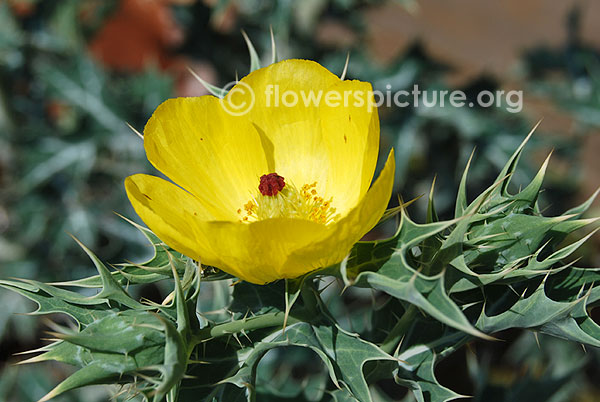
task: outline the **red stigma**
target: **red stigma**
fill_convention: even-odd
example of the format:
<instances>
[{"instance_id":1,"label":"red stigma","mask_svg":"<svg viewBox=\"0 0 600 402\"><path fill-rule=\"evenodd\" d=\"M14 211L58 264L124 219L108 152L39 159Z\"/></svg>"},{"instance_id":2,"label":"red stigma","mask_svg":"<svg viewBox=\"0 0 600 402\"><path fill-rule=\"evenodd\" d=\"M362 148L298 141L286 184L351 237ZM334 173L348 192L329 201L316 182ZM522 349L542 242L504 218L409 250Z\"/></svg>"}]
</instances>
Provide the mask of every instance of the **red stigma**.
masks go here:
<instances>
[{"instance_id":1,"label":"red stigma","mask_svg":"<svg viewBox=\"0 0 600 402\"><path fill-rule=\"evenodd\" d=\"M274 172L269 174L263 175L260 178L259 190L262 195L269 196L275 196L284 188L285 184L284 177L280 176Z\"/></svg>"}]
</instances>

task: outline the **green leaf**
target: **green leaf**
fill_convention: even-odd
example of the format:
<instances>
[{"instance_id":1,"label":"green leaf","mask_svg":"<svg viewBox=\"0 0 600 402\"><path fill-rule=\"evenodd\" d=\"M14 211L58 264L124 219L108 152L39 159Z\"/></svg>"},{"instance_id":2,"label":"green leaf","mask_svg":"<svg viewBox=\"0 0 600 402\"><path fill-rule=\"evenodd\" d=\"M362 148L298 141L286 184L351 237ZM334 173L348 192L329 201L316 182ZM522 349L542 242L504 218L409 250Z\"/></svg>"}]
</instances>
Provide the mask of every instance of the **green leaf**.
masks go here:
<instances>
[{"instance_id":1,"label":"green leaf","mask_svg":"<svg viewBox=\"0 0 600 402\"><path fill-rule=\"evenodd\" d=\"M412 367L410 371L406 370L401 366L395 374L395 379L397 383L408 387L412 392L418 402L436 401L443 402L466 397L458 394L443 386L437 380L434 373L435 355L430 349L424 346L416 346L404 352L397 357L405 362Z\"/></svg>"},{"instance_id":2,"label":"green leaf","mask_svg":"<svg viewBox=\"0 0 600 402\"><path fill-rule=\"evenodd\" d=\"M360 287L369 287L383 291L392 296L415 305L438 320L448 325L466 332L478 337L490 339L491 338L475 328L464 315L459 307L447 294L444 282L444 272L433 276L425 276L408 264L407 255L412 255L412 248L429 238L436 235L456 222L451 221L418 225L411 221L404 213L397 234L389 240L372 242L358 243L342 273L348 282Z\"/></svg>"},{"instance_id":3,"label":"green leaf","mask_svg":"<svg viewBox=\"0 0 600 402\"><path fill-rule=\"evenodd\" d=\"M81 332L73 333L55 334L61 339L69 343L80 346L93 351L127 354L144 347L164 345L164 335L157 331L161 323L158 317L154 314L130 310L121 312L111 312L104 317L95 321L89 325Z\"/></svg>"},{"instance_id":4,"label":"green leaf","mask_svg":"<svg viewBox=\"0 0 600 402\"><path fill-rule=\"evenodd\" d=\"M299 346L309 348L315 352L323 361L328 369L332 381L338 386L344 386L360 401L372 401L362 369L366 362L374 360L395 360L393 357L380 350L377 346L361 339L356 335L350 334L335 326L326 326L318 327L303 323L298 323L289 326L285 331L278 331L253 347L239 350L238 358L241 365L238 371L231 377L224 381L242 387L247 387L250 395L255 391L248 384L253 384L257 364L267 351L277 347L292 346Z\"/></svg>"},{"instance_id":5,"label":"green leaf","mask_svg":"<svg viewBox=\"0 0 600 402\"><path fill-rule=\"evenodd\" d=\"M124 219L139 230L149 242L153 249L153 256L147 261L137 264L129 262L117 265L118 269L110 273L115 281L120 285L153 283L165 279L172 278L171 263L175 265L179 273L184 272L186 263L188 258L171 249L154 234L150 230L135 223L125 218ZM101 275L97 275L78 280L63 282L55 282L53 285L82 287L85 288L99 288L109 279ZM86 252L94 260L96 258L88 249Z\"/></svg>"},{"instance_id":6,"label":"green leaf","mask_svg":"<svg viewBox=\"0 0 600 402\"><path fill-rule=\"evenodd\" d=\"M91 259L99 273L101 281L101 292L90 298L91 300L114 301L132 309L140 309L142 310L147 308L131 298L113 277L106 267L98 258L95 254L76 239L75 240Z\"/></svg>"},{"instance_id":7,"label":"green leaf","mask_svg":"<svg viewBox=\"0 0 600 402\"><path fill-rule=\"evenodd\" d=\"M547 297L545 289L545 281L543 281L532 291L526 286L519 295L516 290L510 291L505 287L497 286L488 290L486 304L477 321L476 326L486 332L495 332L510 328L529 328L574 341L600 347L600 327L589 318L585 309L587 299L585 295L575 300L567 302L554 301Z\"/></svg>"},{"instance_id":8,"label":"green leaf","mask_svg":"<svg viewBox=\"0 0 600 402\"><path fill-rule=\"evenodd\" d=\"M162 378L155 389L153 397L153 402L160 402L167 393L170 393L172 402L177 400L177 388L180 382L183 378L186 370L188 361L187 346L178 329L168 320L161 318L160 319L164 327L166 340L164 347L164 358L163 363L155 367L162 373Z\"/></svg>"},{"instance_id":9,"label":"green leaf","mask_svg":"<svg viewBox=\"0 0 600 402\"><path fill-rule=\"evenodd\" d=\"M101 320L96 321L77 333L57 334L62 340L46 347L44 353L27 361L32 362L48 360L56 360L79 366L79 370L62 382L44 397L43 402L72 389L94 384L109 384L124 381L129 382L140 372L145 371L162 370L167 362L167 350L169 346L169 336L164 334L160 319L154 314L143 311L129 311L120 313L111 313Z\"/></svg>"},{"instance_id":10,"label":"green leaf","mask_svg":"<svg viewBox=\"0 0 600 402\"><path fill-rule=\"evenodd\" d=\"M85 325L90 324L110 313L110 312L104 301L98 300L91 302L81 295L71 292L66 293L61 289L56 288L49 285L37 286L38 281L25 281L21 282L4 280L0 280L0 286L20 294L38 304L38 309L30 314L41 315L55 313L63 313L69 315L80 324ZM68 294L72 303L61 298L58 294L63 295Z\"/></svg>"}]
</instances>

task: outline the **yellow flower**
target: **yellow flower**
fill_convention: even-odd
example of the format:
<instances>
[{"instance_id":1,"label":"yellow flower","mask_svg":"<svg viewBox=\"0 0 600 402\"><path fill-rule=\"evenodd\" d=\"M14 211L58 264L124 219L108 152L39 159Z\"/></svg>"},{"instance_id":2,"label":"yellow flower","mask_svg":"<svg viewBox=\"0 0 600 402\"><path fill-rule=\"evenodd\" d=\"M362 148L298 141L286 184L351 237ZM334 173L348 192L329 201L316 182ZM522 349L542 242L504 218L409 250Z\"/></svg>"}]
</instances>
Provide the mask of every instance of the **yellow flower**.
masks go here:
<instances>
[{"instance_id":1,"label":"yellow flower","mask_svg":"<svg viewBox=\"0 0 600 402\"><path fill-rule=\"evenodd\" d=\"M392 191L395 158L392 151L378 179L371 185L378 154L379 140L379 124L377 110L373 104L370 84L358 81L343 81L317 63L303 60L286 60L252 72L233 88L223 100L212 96L170 99L157 108L144 130L144 145L149 161L177 185L157 177L139 174L128 177L125 182L128 197L141 219L168 245L181 253L252 283L262 284L283 278L294 278L316 269L341 262L356 242L377 224L386 208ZM228 112L234 106L253 101L253 105L246 114L234 115ZM304 102L310 95L323 95L318 101ZM297 93L298 105L289 105L295 99L289 92ZM327 95L330 101L342 98L340 102L326 102Z\"/></svg>"}]
</instances>

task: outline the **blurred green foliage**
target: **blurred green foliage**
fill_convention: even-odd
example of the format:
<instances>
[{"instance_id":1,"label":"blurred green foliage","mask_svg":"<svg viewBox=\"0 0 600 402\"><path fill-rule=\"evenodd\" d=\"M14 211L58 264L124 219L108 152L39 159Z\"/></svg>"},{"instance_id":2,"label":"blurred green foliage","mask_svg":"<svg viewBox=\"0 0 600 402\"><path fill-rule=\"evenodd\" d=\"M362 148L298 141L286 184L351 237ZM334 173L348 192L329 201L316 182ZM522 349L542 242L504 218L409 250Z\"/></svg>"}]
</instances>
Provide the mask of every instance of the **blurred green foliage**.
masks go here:
<instances>
[{"instance_id":1,"label":"blurred green foliage","mask_svg":"<svg viewBox=\"0 0 600 402\"><path fill-rule=\"evenodd\" d=\"M532 83L531 90L536 95L552 99L564 110L571 114L579 125L590 128L600 128L600 52L584 43L579 37L581 12L579 8L574 8L568 17L567 32L567 40L561 48L555 49L544 47L533 49L525 53L524 58L529 79Z\"/></svg>"},{"instance_id":2,"label":"blurred green foliage","mask_svg":"<svg viewBox=\"0 0 600 402\"><path fill-rule=\"evenodd\" d=\"M151 170L145 159L141 141L125 126L127 121L140 130L157 105L175 93L175 77L152 62L140 72L115 71L102 66L89 55L87 45L118 7L118 1L26 0L33 5L33 12L20 16L10 2L0 2L0 279L14 276L50 280L84 277L91 269L88 259L67 234L72 233L106 261L136 260L150 251L137 231L112 213L112 210L134 218L121 183L128 174ZM218 0L212 8L201 2L169 6L186 37L173 53L212 63L219 74L218 83L225 83L248 70L248 53L239 29L245 29L264 61L270 59L269 25L274 30L279 58L298 57L316 60L340 75L349 51L350 57L347 77L373 82L375 89L397 91L418 84L422 89L446 88L442 75L450 69L429 58L418 44L385 67L372 60L366 45L365 8L385 0L252 0L248 1ZM394 146L397 155L396 192L407 200L426 193L437 174L436 202L440 217L450 217L457 183L472 150L478 148L471 170L471 194L478 193L489 185L506 160L535 122L499 109L387 108L381 109L382 153ZM600 69L596 52L577 43L575 14L568 42L560 55L544 49L529 52L526 58L531 90L555 100L585 126L600 126ZM543 367L542 371L553 370L560 382L566 400L591 390L590 376L571 360L558 362L551 355L578 356L578 349L570 344L553 340L551 346L531 352L530 341L517 341L501 358L508 367ZM32 306L10 292L0 291L0 320L1 358L7 361L12 353L38 346L41 326L31 319L13 317L13 313L30 311ZM571 205L576 182L578 144L546 133L534 137L534 146L555 147L557 156L569 161L569 169L562 177L549 177L551 192L543 195L553 209L564 210ZM4 366L0 382L0 401L33 401L48 390L54 368ZM258 369L274 379L270 386L286 383L284 373L304 368L314 357L302 350L271 351ZM341 46L324 45L314 35L315 28L324 17L343 22L358 38L353 44ZM486 359L487 346L479 356L468 359L473 388L480 399L490 390L488 374L496 371L496 359ZM471 95L482 89L494 90L499 84L485 77L462 88ZM232 30L219 29L212 22L235 6L236 12ZM538 372L517 379L525 392L540 386ZM525 160L517 177L512 180L517 184L532 176L536 164ZM102 390L97 398L87 391L61 400L102 401ZM587 370L597 374L598 353L587 354ZM93 4L93 14L83 22L79 14ZM559 79L547 79L548 65L561 74ZM425 202L414 206L414 214L425 216ZM345 300L354 304L362 296L349 293ZM509 383L497 386L509 395L502 400L510 400Z\"/></svg>"}]
</instances>

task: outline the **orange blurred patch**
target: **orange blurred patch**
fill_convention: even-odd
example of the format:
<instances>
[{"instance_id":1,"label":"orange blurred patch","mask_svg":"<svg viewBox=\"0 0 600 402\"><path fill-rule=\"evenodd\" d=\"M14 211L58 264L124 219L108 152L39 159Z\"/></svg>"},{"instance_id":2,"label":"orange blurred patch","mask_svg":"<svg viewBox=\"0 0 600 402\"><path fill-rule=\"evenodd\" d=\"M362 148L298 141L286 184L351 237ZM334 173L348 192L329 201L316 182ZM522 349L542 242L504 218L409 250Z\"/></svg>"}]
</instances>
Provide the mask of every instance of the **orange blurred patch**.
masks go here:
<instances>
[{"instance_id":1,"label":"orange blurred patch","mask_svg":"<svg viewBox=\"0 0 600 402\"><path fill-rule=\"evenodd\" d=\"M50 100L46 105L46 113L48 117L49 117L51 121L55 122L59 120L64 117L65 113L67 113L69 106L65 103L61 101L57 100Z\"/></svg>"},{"instance_id":2,"label":"orange blurred patch","mask_svg":"<svg viewBox=\"0 0 600 402\"><path fill-rule=\"evenodd\" d=\"M141 71L148 63L154 63L163 69L171 63L170 49L182 42L184 38L183 32L174 19L169 7L170 1L164 0L122 0L116 12L108 19L89 45L92 54L107 67L119 70L134 71Z\"/></svg>"},{"instance_id":3,"label":"orange blurred patch","mask_svg":"<svg viewBox=\"0 0 600 402\"><path fill-rule=\"evenodd\" d=\"M35 11L36 5L34 0L9 0L8 3L11 8L16 16L21 17L26 17L31 15Z\"/></svg>"}]
</instances>

